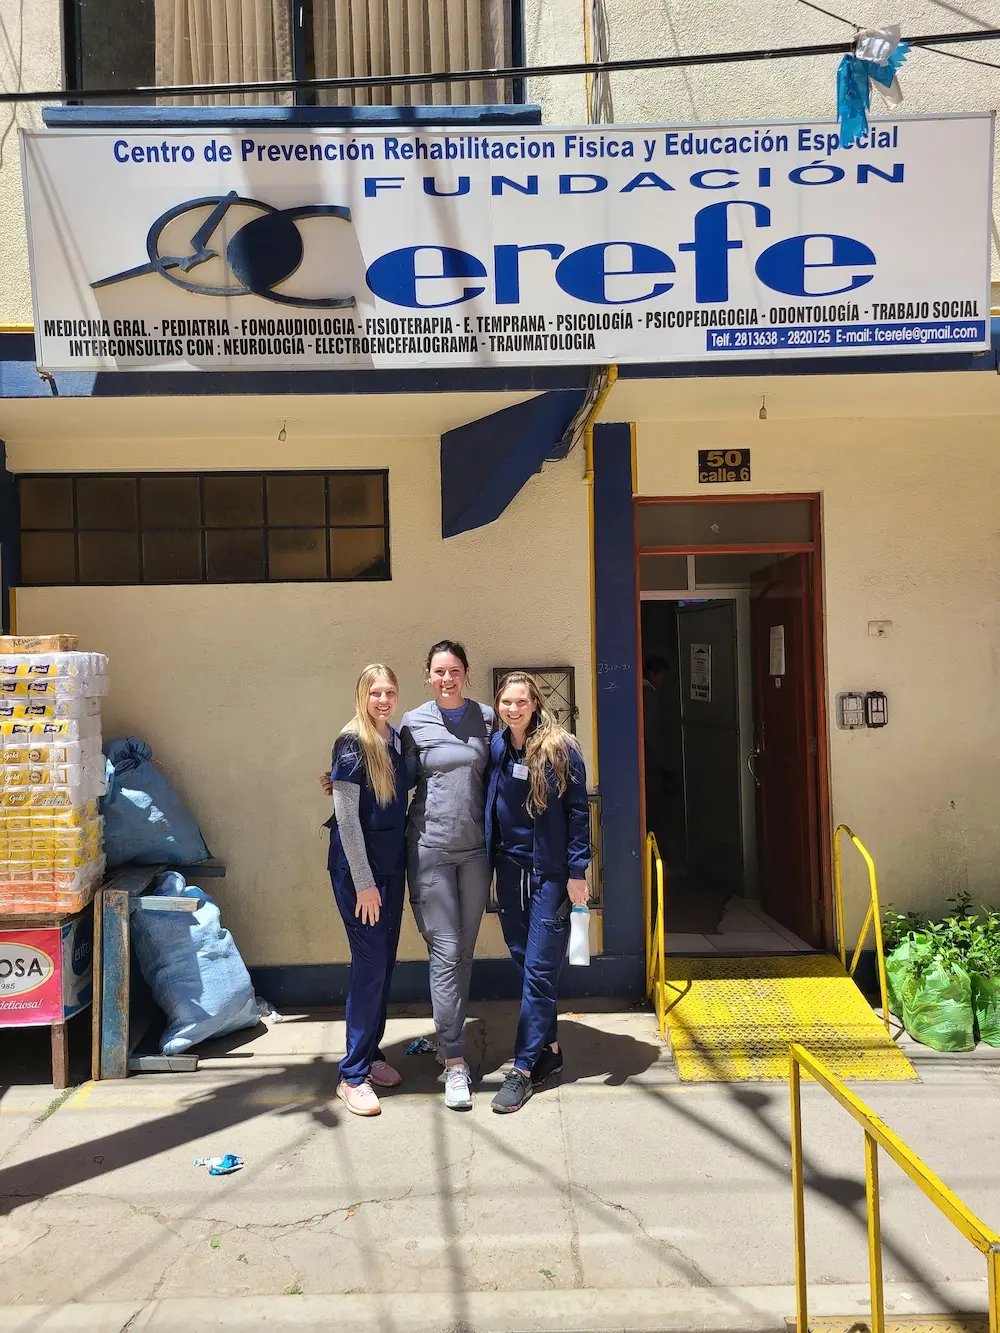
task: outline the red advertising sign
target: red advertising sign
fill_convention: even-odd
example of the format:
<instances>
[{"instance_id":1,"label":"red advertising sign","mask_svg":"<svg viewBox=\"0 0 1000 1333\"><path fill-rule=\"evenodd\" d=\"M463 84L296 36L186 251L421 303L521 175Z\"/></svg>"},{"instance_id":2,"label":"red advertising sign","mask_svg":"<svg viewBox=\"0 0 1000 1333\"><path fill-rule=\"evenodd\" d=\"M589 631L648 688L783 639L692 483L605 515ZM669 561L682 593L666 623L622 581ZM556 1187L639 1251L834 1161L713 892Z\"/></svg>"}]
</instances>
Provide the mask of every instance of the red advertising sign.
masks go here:
<instances>
[{"instance_id":1,"label":"red advertising sign","mask_svg":"<svg viewBox=\"0 0 1000 1333\"><path fill-rule=\"evenodd\" d=\"M63 926L37 929L0 930L0 1026L40 1026L62 1021L89 1004L91 996L91 950L89 913Z\"/></svg>"}]
</instances>

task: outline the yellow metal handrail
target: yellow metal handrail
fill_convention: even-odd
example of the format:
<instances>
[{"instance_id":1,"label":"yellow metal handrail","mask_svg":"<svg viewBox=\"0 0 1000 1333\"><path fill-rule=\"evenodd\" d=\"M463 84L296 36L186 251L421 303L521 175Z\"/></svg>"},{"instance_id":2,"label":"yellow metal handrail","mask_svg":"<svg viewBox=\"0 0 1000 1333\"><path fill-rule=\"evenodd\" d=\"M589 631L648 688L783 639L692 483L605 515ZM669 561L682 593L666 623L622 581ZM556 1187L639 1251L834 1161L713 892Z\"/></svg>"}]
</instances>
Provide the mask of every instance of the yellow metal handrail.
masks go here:
<instances>
[{"instance_id":1,"label":"yellow metal handrail","mask_svg":"<svg viewBox=\"0 0 1000 1333\"><path fill-rule=\"evenodd\" d=\"M987 1258L990 1333L1000 1333L1000 1236L984 1225L893 1131L817 1058L795 1043L789 1047L789 1068L797 1333L807 1333L808 1325L805 1237L805 1209L801 1101L801 1070L806 1070L863 1128L865 1137L866 1189L870 1283L872 1311L871 1333L885 1333L885 1325L878 1164L878 1147L882 1148L949 1221Z\"/></svg>"},{"instance_id":2,"label":"yellow metal handrail","mask_svg":"<svg viewBox=\"0 0 1000 1333\"><path fill-rule=\"evenodd\" d=\"M862 949L870 929L874 926L877 966L884 1024L887 1034L890 1030L890 1020L888 1003L885 958L875 865L869 852L849 826L840 823L834 834L834 877L838 938L841 961L850 977L854 977ZM847 965L841 866L840 835L847 835L859 851L867 866L870 892L870 901L849 969Z\"/></svg>"},{"instance_id":3,"label":"yellow metal handrail","mask_svg":"<svg viewBox=\"0 0 1000 1333\"><path fill-rule=\"evenodd\" d=\"M666 997L664 900L664 874L662 860L654 834L649 831L646 841L646 861L643 879L644 903L646 981L646 996L652 999L658 1020L661 1039L665 1035L667 1006ZM654 916L653 889L654 874L656 885L655 910Z\"/></svg>"}]
</instances>

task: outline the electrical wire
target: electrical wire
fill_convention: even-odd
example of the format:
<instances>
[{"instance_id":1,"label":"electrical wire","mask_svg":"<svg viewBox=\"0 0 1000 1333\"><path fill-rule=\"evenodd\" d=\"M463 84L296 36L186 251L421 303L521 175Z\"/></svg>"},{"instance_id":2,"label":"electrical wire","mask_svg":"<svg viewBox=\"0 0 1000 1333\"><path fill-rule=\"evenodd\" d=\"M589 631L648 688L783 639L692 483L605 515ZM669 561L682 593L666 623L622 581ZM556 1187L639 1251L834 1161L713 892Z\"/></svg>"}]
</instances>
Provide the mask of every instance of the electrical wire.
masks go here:
<instances>
[{"instance_id":1,"label":"electrical wire","mask_svg":"<svg viewBox=\"0 0 1000 1333\"><path fill-rule=\"evenodd\" d=\"M554 452L554 458L565 458L583 439L591 413L607 386L611 373L607 366L591 367L588 378L588 385L583 402L567 427Z\"/></svg>"},{"instance_id":2,"label":"electrical wire","mask_svg":"<svg viewBox=\"0 0 1000 1333\"><path fill-rule=\"evenodd\" d=\"M948 51L937 51L932 45L924 48L934 54L991 69L1000 69L1000 64ZM798 0L798 2L815 11L853 28L856 33L861 32L862 28L858 24L815 3L811 0ZM970 33L970 40L975 40L975 35Z\"/></svg>"},{"instance_id":3,"label":"electrical wire","mask_svg":"<svg viewBox=\"0 0 1000 1333\"><path fill-rule=\"evenodd\" d=\"M397 75L374 75L177 85L138 85L128 88L109 88L90 90L61 89L0 91L0 105L62 101L115 103L154 98L239 95L291 91L324 92L365 88L412 87L466 82L475 83L593 74L597 75L640 70L664 70L723 64L751 63L849 53L854 50L854 41L740 51L698 53L694 55L572 62L539 66L523 66ZM906 38L911 47L929 47L1000 39L1000 27L981 31L934 34Z\"/></svg>"},{"instance_id":4,"label":"electrical wire","mask_svg":"<svg viewBox=\"0 0 1000 1333\"><path fill-rule=\"evenodd\" d=\"M1000 69L1000 63L991 62L972 57L961 55L955 52L943 51L939 51L932 47L925 48L931 53L950 58L963 62L995 70Z\"/></svg>"},{"instance_id":5,"label":"electrical wire","mask_svg":"<svg viewBox=\"0 0 1000 1333\"><path fill-rule=\"evenodd\" d=\"M852 27L856 32L860 32L861 28L856 24L839 15L828 10L810 0L798 0L798 3L802 4L811 9L835 20Z\"/></svg>"},{"instance_id":6,"label":"electrical wire","mask_svg":"<svg viewBox=\"0 0 1000 1333\"><path fill-rule=\"evenodd\" d=\"M607 62L610 58L610 39L608 19L604 0L588 0L589 13L587 17L593 50L592 59L598 62ZM611 123L615 120L610 78L605 74L599 74L591 80L588 104L588 120L592 123Z\"/></svg>"}]
</instances>

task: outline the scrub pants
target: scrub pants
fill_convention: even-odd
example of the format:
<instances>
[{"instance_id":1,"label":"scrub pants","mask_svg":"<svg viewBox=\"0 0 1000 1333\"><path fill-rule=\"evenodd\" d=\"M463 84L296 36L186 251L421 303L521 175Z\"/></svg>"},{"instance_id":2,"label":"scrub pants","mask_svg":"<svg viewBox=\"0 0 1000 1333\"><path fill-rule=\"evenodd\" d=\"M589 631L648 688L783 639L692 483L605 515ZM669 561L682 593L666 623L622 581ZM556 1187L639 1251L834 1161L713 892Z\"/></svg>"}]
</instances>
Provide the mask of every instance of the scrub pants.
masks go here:
<instances>
[{"instance_id":1,"label":"scrub pants","mask_svg":"<svg viewBox=\"0 0 1000 1333\"><path fill-rule=\"evenodd\" d=\"M439 1056L445 1060L463 1057L465 1025L475 944L488 899L492 876L485 850L478 848L470 852L454 852L413 843L407 845L407 879L414 918L428 948L430 990Z\"/></svg>"},{"instance_id":2,"label":"scrub pants","mask_svg":"<svg viewBox=\"0 0 1000 1333\"><path fill-rule=\"evenodd\" d=\"M566 953L569 928L566 880L539 879L513 861L500 857L496 866L496 890L501 925L508 949L523 978L520 1013L515 1042L514 1061L519 1069L530 1072L545 1046L557 1041L557 994L559 978Z\"/></svg>"},{"instance_id":3,"label":"scrub pants","mask_svg":"<svg viewBox=\"0 0 1000 1333\"><path fill-rule=\"evenodd\" d=\"M380 1046L385 1026L390 985L398 947L404 899L404 875L376 878L382 901L380 917L376 925L364 924L355 916L356 892L349 871L330 870L334 895L346 929L351 955L351 964L346 1013L346 1055L340 1066L340 1079L356 1086L365 1081L374 1062L384 1058Z\"/></svg>"}]
</instances>

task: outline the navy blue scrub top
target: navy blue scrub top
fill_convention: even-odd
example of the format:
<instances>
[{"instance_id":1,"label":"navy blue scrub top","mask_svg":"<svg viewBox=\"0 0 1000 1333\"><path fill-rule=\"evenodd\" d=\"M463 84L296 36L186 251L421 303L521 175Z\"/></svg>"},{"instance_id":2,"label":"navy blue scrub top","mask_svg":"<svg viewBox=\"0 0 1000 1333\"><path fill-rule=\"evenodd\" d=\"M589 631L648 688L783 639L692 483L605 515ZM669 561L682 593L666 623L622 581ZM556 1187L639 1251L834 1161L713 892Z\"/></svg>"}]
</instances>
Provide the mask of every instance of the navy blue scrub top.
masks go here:
<instances>
[{"instance_id":1,"label":"navy blue scrub top","mask_svg":"<svg viewBox=\"0 0 1000 1333\"><path fill-rule=\"evenodd\" d=\"M534 821L525 805L529 794L529 779L514 776L514 766L524 764L524 752L517 754L508 735L500 765L495 807L496 821L499 834L499 853L529 870L533 865Z\"/></svg>"},{"instance_id":2,"label":"navy blue scrub top","mask_svg":"<svg viewBox=\"0 0 1000 1333\"><path fill-rule=\"evenodd\" d=\"M340 736L334 746L331 781L354 783L360 787L359 815L370 868L376 879L403 875L405 868L405 831L408 791L406 771L399 734L394 728L390 728L389 750L395 772L396 790L394 799L385 807L379 805L369 781L360 745L356 737L349 734ZM343 850L339 829L333 824L331 834L328 866L330 870L349 874L348 862Z\"/></svg>"}]
</instances>

